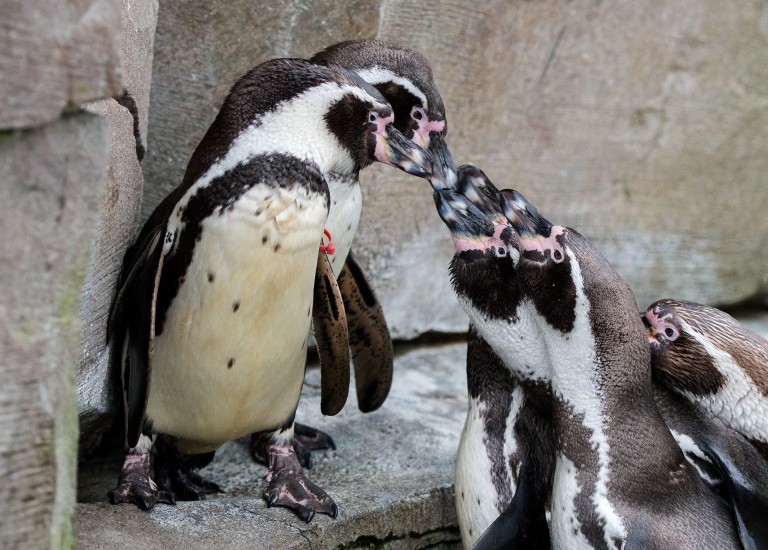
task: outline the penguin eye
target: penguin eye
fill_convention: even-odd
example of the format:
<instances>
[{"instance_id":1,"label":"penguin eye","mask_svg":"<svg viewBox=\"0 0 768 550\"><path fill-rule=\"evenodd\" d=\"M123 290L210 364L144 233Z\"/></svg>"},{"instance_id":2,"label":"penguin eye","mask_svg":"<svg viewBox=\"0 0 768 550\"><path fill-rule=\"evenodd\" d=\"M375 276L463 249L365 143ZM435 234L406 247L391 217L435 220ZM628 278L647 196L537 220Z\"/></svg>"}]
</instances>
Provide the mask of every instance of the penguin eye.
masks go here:
<instances>
[{"instance_id":1,"label":"penguin eye","mask_svg":"<svg viewBox=\"0 0 768 550\"><path fill-rule=\"evenodd\" d=\"M500 246L496 248L496 255L499 257L505 257L507 253L507 251L505 247L502 247Z\"/></svg>"},{"instance_id":2,"label":"penguin eye","mask_svg":"<svg viewBox=\"0 0 768 550\"><path fill-rule=\"evenodd\" d=\"M425 117L425 113L421 107L414 106L411 112L411 117L416 120L420 121Z\"/></svg>"},{"instance_id":3,"label":"penguin eye","mask_svg":"<svg viewBox=\"0 0 768 550\"><path fill-rule=\"evenodd\" d=\"M371 112L369 115L369 122L373 123L377 122L378 117L377 116L375 112Z\"/></svg>"},{"instance_id":4,"label":"penguin eye","mask_svg":"<svg viewBox=\"0 0 768 550\"><path fill-rule=\"evenodd\" d=\"M665 335L670 339L675 339L677 335L676 331L671 327L667 327L664 331Z\"/></svg>"},{"instance_id":5,"label":"penguin eye","mask_svg":"<svg viewBox=\"0 0 768 550\"><path fill-rule=\"evenodd\" d=\"M554 260L559 262L560 261L561 261L563 257L561 251L559 250L554 250L553 255Z\"/></svg>"}]
</instances>

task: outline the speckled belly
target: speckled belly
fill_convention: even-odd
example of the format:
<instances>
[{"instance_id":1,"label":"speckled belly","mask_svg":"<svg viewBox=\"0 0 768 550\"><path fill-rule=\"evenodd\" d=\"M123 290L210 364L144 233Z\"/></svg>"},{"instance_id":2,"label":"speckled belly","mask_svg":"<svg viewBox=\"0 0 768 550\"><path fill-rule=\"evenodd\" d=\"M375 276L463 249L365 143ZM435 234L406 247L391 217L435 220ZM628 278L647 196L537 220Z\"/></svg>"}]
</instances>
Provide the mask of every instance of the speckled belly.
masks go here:
<instances>
[{"instance_id":1,"label":"speckled belly","mask_svg":"<svg viewBox=\"0 0 768 550\"><path fill-rule=\"evenodd\" d=\"M255 192L240 199L233 211L207 219L183 284L168 311L162 334L157 339L147 413L157 431L174 436L181 452L206 452L229 440L252 432L278 427L295 409L302 385L306 352L306 339L311 319L312 293L318 246L326 216L323 201L298 201L287 192L257 217L259 194Z\"/></svg>"}]
</instances>

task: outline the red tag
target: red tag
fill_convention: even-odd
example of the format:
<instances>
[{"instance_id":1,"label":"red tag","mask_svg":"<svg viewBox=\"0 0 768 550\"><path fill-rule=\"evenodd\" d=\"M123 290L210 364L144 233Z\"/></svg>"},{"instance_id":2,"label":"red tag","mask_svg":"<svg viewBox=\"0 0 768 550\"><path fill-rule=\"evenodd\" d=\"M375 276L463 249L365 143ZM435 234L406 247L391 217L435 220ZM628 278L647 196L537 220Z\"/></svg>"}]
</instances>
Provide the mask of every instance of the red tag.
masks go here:
<instances>
[{"instance_id":1,"label":"red tag","mask_svg":"<svg viewBox=\"0 0 768 550\"><path fill-rule=\"evenodd\" d=\"M321 244L319 248L320 250L325 252L330 255L333 255L335 252L335 246L332 241L331 233L326 229L324 229L324 234L328 239L328 244L326 245Z\"/></svg>"}]
</instances>

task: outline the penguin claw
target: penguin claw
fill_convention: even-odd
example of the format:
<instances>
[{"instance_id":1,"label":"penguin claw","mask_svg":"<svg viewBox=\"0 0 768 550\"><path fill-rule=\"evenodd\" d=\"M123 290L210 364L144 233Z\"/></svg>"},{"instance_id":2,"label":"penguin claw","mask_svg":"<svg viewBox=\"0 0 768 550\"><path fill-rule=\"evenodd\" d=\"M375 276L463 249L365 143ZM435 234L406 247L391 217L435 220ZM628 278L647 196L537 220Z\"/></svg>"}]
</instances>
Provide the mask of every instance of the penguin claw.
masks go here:
<instances>
[{"instance_id":1,"label":"penguin claw","mask_svg":"<svg viewBox=\"0 0 768 550\"><path fill-rule=\"evenodd\" d=\"M265 477L268 481L268 485L264 492L264 498L268 507L279 506L290 508L305 522L311 521L317 512L336 518L338 513L338 508L332 498L304 475L299 464L298 459L291 445L287 444L281 445L271 443L266 446L269 457L270 469Z\"/></svg>"}]
</instances>

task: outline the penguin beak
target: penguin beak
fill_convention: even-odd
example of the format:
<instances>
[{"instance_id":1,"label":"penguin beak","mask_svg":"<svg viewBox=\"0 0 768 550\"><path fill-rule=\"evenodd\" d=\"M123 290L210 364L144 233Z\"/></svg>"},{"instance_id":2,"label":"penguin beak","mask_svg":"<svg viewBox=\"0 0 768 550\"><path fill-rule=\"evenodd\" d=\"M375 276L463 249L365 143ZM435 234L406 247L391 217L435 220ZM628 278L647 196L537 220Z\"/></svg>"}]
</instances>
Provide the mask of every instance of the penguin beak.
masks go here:
<instances>
[{"instance_id":1,"label":"penguin beak","mask_svg":"<svg viewBox=\"0 0 768 550\"><path fill-rule=\"evenodd\" d=\"M374 157L377 161L394 166L410 174L424 178L431 177L433 170L433 160L429 152L423 149L400 133L392 124L388 124L382 132L376 132L376 143Z\"/></svg>"},{"instance_id":2,"label":"penguin beak","mask_svg":"<svg viewBox=\"0 0 768 550\"><path fill-rule=\"evenodd\" d=\"M500 192L485 174L484 172L475 166L467 164L458 168L458 175L457 188L459 193L465 197L476 206L495 224L506 224L507 220L502 211L500 205L500 201L501 197Z\"/></svg>"},{"instance_id":3,"label":"penguin beak","mask_svg":"<svg viewBox=\"0 0 768 550\"><path fill-rule=\"evenodd\" d=\"M446 141L443 134L436 132L431 132L429 142L429 150L433 159L433 172L429 179L430 183L435 191L447 188L450 189L456 189L457 181L458 177L456 168Z\"/></svg>"},{"instance_id":4,"label":"penguin beak","mask_svg":"<svg viewBox=\"0 0 768 550\"><path fill-rule=\"evenodd\" d=\"M550 236L552 224L545 218L541 214L522 194L514 190L505 190L500 191L500 204L502 211L515 231L522 237Z\"/></svg>"},{"instance_id":5,"label":"penguin beak","mask_svg":"<svg viewBox=\"0 0 768 550\"><path fill-rule=\"evenodd\" d=\"M463 196L448 188L443 188L432 193L438 213L443 221L455 237L468 238L485 238L494 236L494 225L479 209Z\"/></svg>"}]
</instances>

